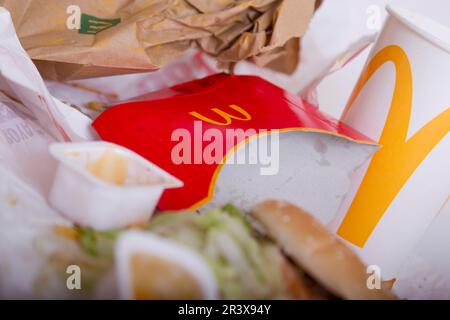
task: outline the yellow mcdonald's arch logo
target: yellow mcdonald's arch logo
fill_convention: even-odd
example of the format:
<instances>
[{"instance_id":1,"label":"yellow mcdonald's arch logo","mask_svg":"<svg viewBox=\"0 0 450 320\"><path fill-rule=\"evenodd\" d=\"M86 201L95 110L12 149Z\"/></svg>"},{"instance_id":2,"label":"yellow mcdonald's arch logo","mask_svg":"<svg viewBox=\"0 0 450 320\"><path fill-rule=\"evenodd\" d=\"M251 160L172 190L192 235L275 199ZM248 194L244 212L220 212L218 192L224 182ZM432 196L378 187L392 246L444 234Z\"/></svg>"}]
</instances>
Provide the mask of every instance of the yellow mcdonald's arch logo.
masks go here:
<instances>
[{"instance_id":1,"label":"yellow mcdonald's arch logo","mask_svg":"<svg viewBox=\"0 0 450 320\"><path fill-rule=\"evenodd\" d=\"M208 118L194 111L195 112L190 112L189 114L203 121L213 124L221 126L226 126L231 124L232 123L232 119L243 121L248 121L252 119L251 115L244 109L236 105L230 105L229 107L234 110L240 113L243 117L239 117L225 112L217 108L214 108L210 110L212 111L224 118L225 122L219 122Z\"/></svg>"},{"instance_id":2,"label":"yellow mcdonald's arch logo","mask_svg":"<svg viewBox=\"0 0 450 320\"><path fill-rule=\"evenodd\" d=\"M440 141L446 136L450 129L450 107L445 110L420 129L414 136L407 140L407 136L412 108L413 84L412 72L409 60L403 49L398 46L388 46L380 51L372 60L361 77L349 102L348 108L352 105L368 81L381 66L388 62L394 62L396 73L395 88L387 120L379 141L381 148L373 158L357 193L348 211L337 232L339 236L359 247L363 247L392 202L414 172Z\"/></svg>"}]
</instances>

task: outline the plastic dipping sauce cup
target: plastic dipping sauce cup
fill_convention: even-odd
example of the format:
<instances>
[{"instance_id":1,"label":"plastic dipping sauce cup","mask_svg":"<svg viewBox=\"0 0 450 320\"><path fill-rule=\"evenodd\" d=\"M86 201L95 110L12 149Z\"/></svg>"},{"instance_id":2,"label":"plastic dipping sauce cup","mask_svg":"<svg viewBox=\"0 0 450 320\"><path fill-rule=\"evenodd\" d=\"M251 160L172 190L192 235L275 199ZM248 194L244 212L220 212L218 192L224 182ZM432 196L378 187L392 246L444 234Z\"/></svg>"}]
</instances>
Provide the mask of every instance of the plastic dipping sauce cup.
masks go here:
<instances>
[{"instance_id":1,"label":"plastic dipping sauce cup","mask_svg":"<svg viewBox=\"0 0 450 320\"><path fill-rule=\"evenodd\" d=\"M182 187L183 183L160 168L132 151L117 145L105 142L88 142L86 143L58 143L50 146L50 152L59 162L56 174L50 194L50 202L52 206L77 224L84 226L90 226L97 229L107 229L118 228L147 221L151 217L162 194L165 189Z\"/></svg>"}]
</instances>

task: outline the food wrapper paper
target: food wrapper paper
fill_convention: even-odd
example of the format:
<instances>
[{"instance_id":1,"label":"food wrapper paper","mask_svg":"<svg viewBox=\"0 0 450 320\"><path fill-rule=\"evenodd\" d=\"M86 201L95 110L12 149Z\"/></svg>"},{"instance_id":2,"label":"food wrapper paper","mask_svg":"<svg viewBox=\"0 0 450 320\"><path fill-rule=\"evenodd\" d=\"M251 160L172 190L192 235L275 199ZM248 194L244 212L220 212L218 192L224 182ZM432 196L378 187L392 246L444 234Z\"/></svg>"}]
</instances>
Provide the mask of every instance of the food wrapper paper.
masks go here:
<instances>
[{"instance_id":1,"label":"food wrapper paper","mask_svg":"<svg viewBox=\"0 0 450 320\"><path fill-rule=\"evenodd\" d=\"M48 144L55 141L77 141L88 140L94 138L90 129L90 119L76 110L58 100L51 95L36 68L18 41L9 13L5 10L0 8L0 32L2 36L0 40L0 163L14 172L24 181L28 183L43 196L47 193L52 179L53 161L49 155L47 149ZM40 170L36 170L36 163L41 164Z\"/></svg>"},{"instance_id":2,"label":"food wrapper paper","mask_svg":"<svg viewBox=\"0 0 450 320\"><path fill-rule=\"evenodd\" d=\"M240 60L253 59L256 64L263 65L271 64L274 68L287 72L295 70L298 60L299 39L305 32L316 5L321 2L314 0L180 0L135 1L121 0L0 0L0 4L11 12L21 43L35 62L40 71L46 78L62 80L129 73L147 70L157 70L188 49L196 45L216 58L221 64L229 66Z\"/></svg>"}]
</instances>

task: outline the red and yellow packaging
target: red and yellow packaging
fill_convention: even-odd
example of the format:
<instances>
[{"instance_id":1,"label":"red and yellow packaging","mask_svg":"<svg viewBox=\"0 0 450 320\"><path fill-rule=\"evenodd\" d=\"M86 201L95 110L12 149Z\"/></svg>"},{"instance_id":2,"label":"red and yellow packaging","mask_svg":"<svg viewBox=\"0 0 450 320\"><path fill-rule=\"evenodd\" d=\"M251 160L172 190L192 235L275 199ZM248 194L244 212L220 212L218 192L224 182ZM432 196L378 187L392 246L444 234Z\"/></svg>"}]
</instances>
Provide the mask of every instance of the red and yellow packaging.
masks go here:
<instances>
[{"instance_id":1,"label":"red and yellow packaging","mask_svg":"<svg viewBox=\"0 0 450 320\"><path fill-rule=\"evenodd\" d=\"M196 209L212 199L217 178L226 159L241 145L262 134L269 134L277 129L280 133L291 132L307 132L324 133L362 144L373 144L368 138L348 126L321 113L316 107L304 102L298 97L258 77L220 74L186 83L149 95L150 100L124 103L111 108L97 118L93 126L102 139L124 146L140 154L184 182L184 187L166 191L157 206L162 210L175 210L189 208ZM216 163L205 163L201 157L212 141L206 141L203 132L213 129L222 134L224 140L228 139L226 130L252 129L256 131L255 135L232 139L235 141L221 141L222 149L218 152L223 161ZM173 133L180 129L187 130L193 138L189 143L192 151L191 155L185 156L191 159L190 163L177 164L173 160L173 153L179 141L174 141Z\"/></svg>"}]
</instances>

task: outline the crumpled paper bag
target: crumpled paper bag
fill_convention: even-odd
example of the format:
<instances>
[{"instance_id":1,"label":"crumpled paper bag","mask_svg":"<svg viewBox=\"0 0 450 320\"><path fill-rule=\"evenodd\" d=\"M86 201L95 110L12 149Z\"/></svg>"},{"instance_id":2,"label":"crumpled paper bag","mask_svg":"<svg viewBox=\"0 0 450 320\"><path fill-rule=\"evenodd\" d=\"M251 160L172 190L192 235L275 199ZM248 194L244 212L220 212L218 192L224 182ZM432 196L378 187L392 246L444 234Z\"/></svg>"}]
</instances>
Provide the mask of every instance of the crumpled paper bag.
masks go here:
<instances>
[{"instance_id":1,"label":"crumpled paper bag","mask_svg":"<svg viewBox=\"0 0 450 320\"><path fill-rule=\"evenodd\" d=\"M0 5L5 7L11 12L17 32L23 46L34 61L43 76L50 79L65 80L152 70L157 70L186 50L196 45L217 58L221 65L229 66L240 60L251 59L258 65L266 65L271 63L274 68L291 73L297 65L298 57L299 39L305 32L316 5L320 3L313 0L119 0L0 0Z\"/></svg>"}]
</instances>

